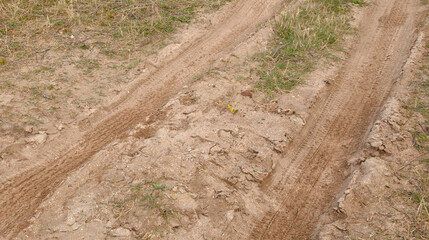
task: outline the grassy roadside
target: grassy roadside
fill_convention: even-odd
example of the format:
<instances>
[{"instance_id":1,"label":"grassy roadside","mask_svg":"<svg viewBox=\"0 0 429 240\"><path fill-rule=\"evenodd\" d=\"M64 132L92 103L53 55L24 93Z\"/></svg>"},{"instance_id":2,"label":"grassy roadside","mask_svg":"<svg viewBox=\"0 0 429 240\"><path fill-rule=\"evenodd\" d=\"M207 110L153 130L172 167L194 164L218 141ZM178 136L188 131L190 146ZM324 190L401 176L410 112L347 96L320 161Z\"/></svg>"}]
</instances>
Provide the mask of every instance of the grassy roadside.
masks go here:
<instances>
[{"instance_id":1,"label":"grassy roadside","mask_svg":"<svg viewBox=\"0 0 429 240\"><path fill-rule=\"evenodd\" d=\"M285 13L277 20L274 26L274 38L271 44L270 51L262 56L257 56L257 60L262 62L259 72L261 80L256 84L256 88L265 92L271 95L278 90L289 90L304 81L303 75L313 70L318 59L328 57L331 51L350 29L349 20L349 13L352 5L363 6L367 4L362 0L308 0L300 4L296 9Z\"/></svg>"},{"instance_id":2,"label":"grassy roadside","mask_svg":"<svg viewBox=\"0 0 429 240\"><path fill-rule=\"evenodd\" d=\"M2 0L0 4L0 134L17 134L36 133L49 129L54 132L55 126L74 121L81 112L89 112L110 98L118 94L144 70L141 66L148 56L164 46L173 32L191 21L198 13L214 11L230 0Z\"/></svg>"},{"instance_id":3,"label":"grassy roadside","mask_svg":"<svg viewBox=\"0 0 429 240\"><path fill-rule=\"evenodd\" d=\"M174 228L180 226L180 221L178 213L174 209L173 200L168 197L172 190L170 189L164 184L158 183L162 178L155 182L144 182L122 189L106 203L100 203L100 206L108 207L105 210L111 211L117 222L115 223L133 230L137 237L145 240L144 236L161 237L173 231Z\"/></svg>"},{"instance_id":4,"label":"grassy roadside","mask_svg":"<svg viewBox=\"0 0 429 240\"><path fill-rule=\"evenodd\" d=\"M415 74L417 81L415 85L414 89L412 93L412 97L408 101L406 108L419 113L429 122L429 39L425 45L425 51L423 59L423 64L419 67Z\"/></svg>"},{"instance_id":5,"label":"grassy roadside","mask_svg":"<svg viewBox=\"0 0 429 240\"><path fill-rule=\"evenodd\" d=\"M429 152L429 86L429 41L428 39L425 45L422 61L422 64L414 72L416 80L413 84L413 90L409 99L404 107L412 112L419 114L425 122L420 122L415 124L413 135L414 136L413 143L415 147L424 152Z\"/></svg>"},{"instance_id":6,"label":"grassy roadside","mask_svg":"<svg viewBox=\"0 0 429 240\"><path fill-rule=\"evenodd\" d=\"M90 48L91 46L84 42L77 42L72 40L80 34L96 40L93 44L100 48L106 55L122 55L132 51L140 49L142 45L149 43L153 39L162 38L165 33L174 32L180 23L188 23L199 9L216 9L229 0L127 0L123 1L115 0L61 0L57 1L51 0L6 0L0 2L0 59L0 64L32 56L36 53L48 48L57 48L65 50L72 48Z\"/></svg>"},{"instance_id":7,"label":"grassy roadside","mask_svg":"<svg viewBox=\"0 0 429 240\"><path fill-rule=\"evenodd\" d=\"M426 239L429 234L429 40L426 36L426 43L421 64L415 71L415 81L412 88L414 88L408 101L404 107L409 110L411 116L416 115L419 120L415 120L415 126L413 132L413 145L422 153L422 157L415 163L404 169L402 173L407 176L410 182L413 186L413 190L407 193L409 206L413 209L410 219L410 231L415 239Z\"/></svg>"}]
</instances>

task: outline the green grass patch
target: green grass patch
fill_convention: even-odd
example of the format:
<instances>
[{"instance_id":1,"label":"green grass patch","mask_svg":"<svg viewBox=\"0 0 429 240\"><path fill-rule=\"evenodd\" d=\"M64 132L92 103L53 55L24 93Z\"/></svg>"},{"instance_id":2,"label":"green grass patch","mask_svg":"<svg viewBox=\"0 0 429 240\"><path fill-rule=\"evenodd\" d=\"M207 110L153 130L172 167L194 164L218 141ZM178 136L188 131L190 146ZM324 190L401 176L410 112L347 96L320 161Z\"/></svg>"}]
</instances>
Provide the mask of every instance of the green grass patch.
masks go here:
<instances>
[{"instance_id":1,"label":"green grass patch","mask_svg":"<svg viewBox=\"0 0 429 240\"><path fill-rule=\"evenodd\" d=\"M425 44L425 49L426 53L423 55L422 64L416 69L415 74L416 81L413 84L414 89L411 94L404 107L410 111L418 113L422 115L426 122L420 124L415 127L413 135L415 145L419 150L424 151L429 151L429 135L425 126L429 125L429 53L429 39Z\"/></svg>"},{"instance_id":2,"label":"green grass patch","mask_svg":"<svg viewBox=\"0 0 429 240\"><path fill-rule=\"evenodd\" d=\"M420 193L414 192L415 193L411 193L411 200L415 203L421 203L422 201L426 201L424 200L428 197Z\"/></svg>"},{"instance_id":3,"label":"green grass patch","mask_svg":"<svg viewBox=\"0 0 429 240\"><path fill-rule=\"evenodd\" d=\"M274 37L270 51L266 54L260 55L255 58L263 63L259 71L259 75L261 79L256 85L257 88L271 95L278 90L289 90L303 82L303 75L313 70L316 62L322 57L327 57L331 48L342 40L343 36L350 30L350 26L348 22L351 5L356 4L360 6L365 5L363 0L310 0L304 2L294 10L284 13L276 22L274 26Z\"/></svg>"},{"instance_id":4,"label":"green grass patch","mask_svg":"<svg viewBox=\"0 0 429 240\"><path fill-rule=\"evenodd\" d=\"M415 115L421 115L417 118L423 117L423 121L419 120L414 120L415 126L412 132L412 138L413 144L424 156L420 161L420 163L411 165L410 168L404 168L404 174L411 180L409 181L413 186L413 190L408 192L409 204L413 209L410 213L409 229L407 234L402 236L398 235L398 238L405 239L426 239L429 234L428 221L429 223L429 168L429 159L426 157L429 150L429 133L428 129L429 121L429 39L426 37L425 48L423 51L422 58L419 62L419 67L414 70L415 80L411 86L413 89L410 94L408 101L404 104L404 108L408 110L411 116Z\"/></svg>"},{"instance_id":5,"label":"green grass patch","mask_svg":"<svg viewBox=\"0 0 429 240\"><path fill-rule=\"evenodd\" d=\"M409 98L405 107L410 110L421 113L428 121L429 119L429 71L425 70L425 68L420 68L419 72L415 74L417 75L416 76L419 81L416 82L416 87L413 92L412 97Z\"/></svg>"},{"instance_id":6,"label":"green grass patch","mask_svg":"<svg viewBox=\"0 0 429 240\"><path fill-rule=\"evenodd\" d=\"M144 227L146 232L150 232L156 229L161 233L169 231L170 222L174 219L178 219L177 211L174 210L172 200L165 195L168 192L167 185L159 182L162 178L161 178L154 182L145 182L133 185L131 185L128 189L124 189L104 205L108 206L118 217L117 220L120 222L126 222L129 216L135 216L140 215L144 216L140 221L148 223ZM160 222L154 221L154 219L163 220Z\"/></svg>"},{"instance_id":7,"label":"green grass patch","mask_svg":"<svg viewBox=\"0 0 429 240\"><path fill-rule=\"evenodd\" d=\"M158 39L168 33L174 32L181 23L189 23L198 11L216 9L230 0L96 0L61 0L57 1L49 0L2 0L0 4L0 52L5 58L22 57L28 57L26 53L36 51L37 39L52 43L52 47L61 47L66 48L75 47L85 50L90 49L90 45L77 41L76 37L83 34L86 38L91 37L96 38L116 50L121 49L137 49L154 39ZM47 48L46 43L43 47Z\"/></svg>"}]
</instances>

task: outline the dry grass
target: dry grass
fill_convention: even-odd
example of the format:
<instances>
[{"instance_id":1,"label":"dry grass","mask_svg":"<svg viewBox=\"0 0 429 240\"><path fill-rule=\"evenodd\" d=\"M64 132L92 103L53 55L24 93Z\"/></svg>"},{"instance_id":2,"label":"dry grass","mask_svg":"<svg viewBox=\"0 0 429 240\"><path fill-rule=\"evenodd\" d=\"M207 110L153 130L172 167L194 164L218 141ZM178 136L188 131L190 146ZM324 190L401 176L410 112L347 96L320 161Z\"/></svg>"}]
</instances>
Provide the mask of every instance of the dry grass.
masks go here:
<instances>
[{"instance_id":1,"label":"dry grass","mask_svg":"<svg viewBox=\"0 0 429 240\"><path fill-rule=\"evenodd\" d=\"M403 179L407 179L408 183L407 188L393 193L390 200L391 206L396 206L395 210L399 211L404 214L404 218L402 224L404 231L398 231L387 236L381 235L385 237L381 239L412 239L425 240L429 235L429 164L428 159L424 158L425 154L422 154L421 158L419 158L402 167L397 173L398 176Z\"/></svg>"},{"instance_id":2,"label":"dry grass","mask_svg":"<svg viewBox=\"0 0 429 240\"><path fill-rule=\"evenodd\" d=\"M12 135L24 133L23 128L34 126L34 133L58 124L72 121L83 112L87 112L119 93L140 74L137 69L143 69L142 64L150 54L154 53L165 45L172 33L189 22L199 13L215 10L230 0L0 0L0 134ZM4 104L4 99L9 99L11 95L13 99Z\"/></svg>"},{"instance_id":3,"label":"dry grass","mask_svg":"<svg viewBox=\"0 0 429 240\"><path fill-rule=\"evenodd\" d=\"M33 56L47 49L58 49L67 50L71 48L89 48L94 45L102 50L105 54L113 56L122 55L137 50L154 39L162 38L165 33L174 32L179 24L190 22L195 13L202 9L215 9L228 0L111 0L5 0L0 2L0 55L2 64ZM80 36L87 41L75 41ZM93 39L92 43L87 43L88 39Z\"/></svg>"},{"instance_id":4,"label":"dry grass","mask_svg":"<svg viewBox=\"0 0 429 240\"><path fill-rule=\"evenodd\" d=\"M414 145L418 150L422 152L422 156L420 160L402 169L401 174L408 179L413 189L405 194L408 199L407 205L413 210L410 213L408 231L407 235L401 236L404 239L428 239L429 233L429 162L428 158L429 144L429 130L428 126L429 122L429 40L426 38L425 51L423 54L422 64L415 72L416 80L414 83L414 89L409 100L404 107L414 113L422 116L423 121L415 124L413 136Z\"/></svg>"},{"instance_id":5,"label":"dry grass","mask_svg":"<svg viewBox=\"0 0 429 240\"><path fill-rule=\"evenodd\" d=\"M352 1L348 0L310 0L305 1L294 10L288 11L281 16L277 21L274 27L274 31L275 35L273 40L271 49L268 53L258 57L263 62L259 73L261 80L257 84L257 88L270 94L278 90L289 90L303 81L302 76L306 73L312 70L314 65L318 59L328 56L330 52L350 29L348 22L350 7L354 4L361 6L365 5L364 1L356 0Z\"/></svg>"},{"instance_id":6,"label":"dry grass","mask_svg":"<svg viewBox=\"0 0 429 240\"><path fill-rule=\"evenodd\" d=\"M425 46L425 52L422 60L422 64L415 72L416 81L414 83L414 89L411 94L411 96L408 100L405 108L417 113L421 114L425 121L426 122L417 123L415 127L413 135L414 139L414 145L422 151L429 151L429 128L427 127L429 123L429 39Z\"/></svg>"},{"instance_id":7,"label":"dry grass","mask_svg":"<svg viewBox=\"0 0 429 240\"><path fill-rule=\"evenodd\" d=\"M136 235L142 237L147 233L149 233L154 236L163 236L171 231L172 226L171 221L180 222L179 217L177 213L174 209L172 200L168 197L167 192L171 192L165 184L158 183L162 178L155 182L146 182L130 186L128 189L122 189L113 196L111 200L106 203L101 205L107 206L114 215L116 221L121 224L119 225L131 227Z\"/></svg>"}]
</instances>

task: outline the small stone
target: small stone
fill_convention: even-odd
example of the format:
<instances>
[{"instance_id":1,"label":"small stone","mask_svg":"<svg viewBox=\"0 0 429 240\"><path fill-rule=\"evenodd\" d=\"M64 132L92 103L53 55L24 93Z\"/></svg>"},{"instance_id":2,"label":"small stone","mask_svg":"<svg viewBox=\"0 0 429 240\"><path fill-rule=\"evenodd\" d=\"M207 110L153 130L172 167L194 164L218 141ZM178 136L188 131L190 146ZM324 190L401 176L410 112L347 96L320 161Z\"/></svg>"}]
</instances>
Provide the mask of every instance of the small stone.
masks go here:
<instances>
[{"instance_id":1,"label":"small stone","mask_svg":"<svg viewBox=\"0 0 429 240\"><path fill-rule=\"evenodd\" d=\"M70 214L67 218L66 223L67 225L72 226L76 222L74 217L71 215Z\"/></svg>"},{"instance_id":2,"label":"small stone","mask_svg":"<svg viewBox=\"0 0 429 240\"><path fill-rule=\"evenodd\" d=\"M290 109L286 109L278 108L277 111L278 114L286 115L290 115L295 114L295 111L294 111Z\"/></svg>"},{"instance_id":3,"label":"small stone","mask_svg":"<svg viewBox=\"0 0 429 240\"><path fill-rule=\"evenodd\" d=\"M64 129L64 125L61 123L57 125L56 124L56 128L60 131Z\"/></svg>"},{"instance_id":4,"label":"small stone","mask_svg":"<svg viewBox=\"0 0 429 240\"><path fill-rule=\"evenodd\" d=\"M33 126L25 126L24 129L24 131L28 133L32 133L33 131Z\"/></svg>"},{"instance_id":5,"label":"small stone","mask_svg":"<svg viewBox=\"0 0 429 240\"><path fill-rule=\"evenodd\" d=\"M374 141L369 144L374 148L378 148L376 149L380 148L383 144L382 141L378 140L376 141Z\"/></svg>"},{"instance_id":6,"label":"small stone","mask_svg":"<svg viewBox=\"0 0 429 240\"><path fill-rule=\"evenodd\" d=\"M127 237L131 236L131 231L127 229L123 228L119 227L121 228L118 228L114 229L110 232L112 236L117 237Z\"/></svg>"},{"instance_id":7,"label":"small stone","mask_svg":"<svg viewBox=\"0 0 429 240\"><path fill-rule=\"evenodd\" d=\"M241 93L242 96L246 96L252 98L253 96L252 92L248 90L246 90L242 92Z\"/></svg>"}]
</instances>

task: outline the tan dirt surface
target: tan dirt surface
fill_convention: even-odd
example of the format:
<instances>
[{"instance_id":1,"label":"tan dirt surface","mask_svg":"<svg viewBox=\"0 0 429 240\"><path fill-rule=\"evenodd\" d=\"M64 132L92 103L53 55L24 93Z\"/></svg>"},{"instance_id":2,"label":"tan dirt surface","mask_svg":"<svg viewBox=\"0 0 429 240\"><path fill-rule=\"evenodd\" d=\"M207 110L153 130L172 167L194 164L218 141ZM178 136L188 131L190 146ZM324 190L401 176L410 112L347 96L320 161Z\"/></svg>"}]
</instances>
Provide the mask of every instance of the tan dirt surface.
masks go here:
<instances>
[{"instance_id":1,"label":"tan dirt surface","mask_svg":"<svg viewBox=\"0 0 429 240\"><path fill-rule=\"evenodd\" d=\"M422 132L427 133L427 118L414 109L416 93L419 97L426 98L428 94L422 94L417 91L427 78L427 72L422 75L418 75L428 65L428 27L426 19L425 27L420 34L404 69L402 77L395 84L391 94L381 109L381 112L371 129L362 150L358 154L347 161L349 176L343 189L337 196L332 208L334 211L328 212L320 218L316 231L318 239L427 239L429 227L427 200L429 169L428 152L418 144L427 144L415 137L415 132ZM331 216L339 213L343 214L342 218Z\"/></svg>"},{"instance_id":2,"label":"tan dirt surface","mask_svg":"<svg viewBox=\"0 0 429 240\"><path fill-rule=\"evenodd\" d=\"M407 159L419 156L405 130L411 126L399 114L400 102L391 94L405 88L410 76L404 74L419 38L425 16L420 0L373 0L366 8L354 8L358 33L347 40L347 54L338 53L341 62L320 64L317 71L309 75L306 84L269 101L263 93L244 94L258 78L250 57L264 50L270 37L269 20L283 9L282 0L237 0L228 4L215 14L206 29L197 31L183 31L183 42L169 46L156 55L159 60L118 98L72 127L63 130L58 137L43 144L36 148L30 165L20 171L12 168L0 178L0 238L33 239L371 239L391 214L373 214L388 205L388 201L379 201L377 193L393 185L389 168L399 169L402 163L392 166L386 163L390 156ZM392 220L382 232L395 231L397 220ZM373 188L372 195L362 193ZM404 216L392 214L396 219Z\"/></svg>"},{"instance_id":3,"label":"tan dirt surface","mask_svg":"<svg viewBox=\"0 0 429 240\"><path fill-rule=\"evenodd\" d=\"M180 55L158 67L148 78L143 79L132 88L129 93L107 109L111 114L83 135L76 147L60 150L63 152L55 159L51 159L18 175L5 180L0 189L0 201L2 218L0 224L0 231L6 236L12 236L25 226L28 220L43 200L47 196L63 181L66 174L78 167L106 145L155 111L166 103L168 99L196 74L206 68L217 59L222 57L247 38L259 25L273 16L279 8L281 1L235 1L229 5L220 21L212 26L206 34L182 50Z\"/></svg>"},{"instance_id":4,"label":"tan dirt surface","mask_svg":"<svg viewBox=\"0 0 429 240\"><path fill-rule=\"evenodd\" d=\"M322 96L313 108L306 125L285 152L287 152L273 173L263 184L264 191L268 193L276 192L281 204L275 211L267 213L263 220L254 228L253 237L257 239L310 239L313 235L313 230L320 216L329 206L345 179L344 172L347 168L347 159L354 155L361 147L365 136L375 120L380 107L388 96L394 83L400 79L405 64L411 53L411 49L416 41L422 23L423 15L418 12L421 8L420 1L377 1L366 11L359 29L359 36L355 41L355 45L349 58L333 80L332 84Z\"/></svg>"}]
</instances>

